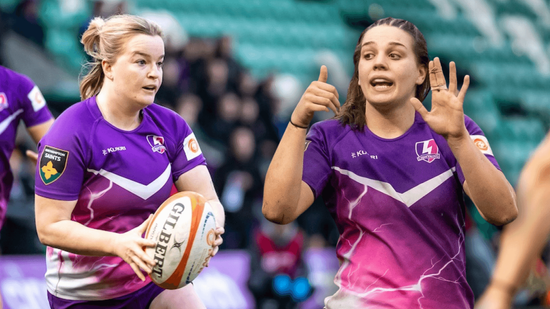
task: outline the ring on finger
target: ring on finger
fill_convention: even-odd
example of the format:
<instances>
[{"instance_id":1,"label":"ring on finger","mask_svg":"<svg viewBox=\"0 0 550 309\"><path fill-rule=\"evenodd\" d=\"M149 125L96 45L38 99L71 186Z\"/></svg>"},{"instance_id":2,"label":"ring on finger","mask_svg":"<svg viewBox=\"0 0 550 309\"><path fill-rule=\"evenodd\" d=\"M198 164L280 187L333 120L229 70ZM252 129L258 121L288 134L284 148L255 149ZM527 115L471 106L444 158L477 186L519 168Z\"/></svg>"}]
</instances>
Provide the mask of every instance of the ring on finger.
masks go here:
<instances>
[{"instance_id":1,"label":"ring on finger","mask_svg":"<svg viewBox=\"0 0 550 309\"><path fill-rule=\"evenodd\" d=\"M446 84L441 84L443 85L432 86L431 88L433 91L446 90L448 89Z\"/></svg>"}]
</instances>

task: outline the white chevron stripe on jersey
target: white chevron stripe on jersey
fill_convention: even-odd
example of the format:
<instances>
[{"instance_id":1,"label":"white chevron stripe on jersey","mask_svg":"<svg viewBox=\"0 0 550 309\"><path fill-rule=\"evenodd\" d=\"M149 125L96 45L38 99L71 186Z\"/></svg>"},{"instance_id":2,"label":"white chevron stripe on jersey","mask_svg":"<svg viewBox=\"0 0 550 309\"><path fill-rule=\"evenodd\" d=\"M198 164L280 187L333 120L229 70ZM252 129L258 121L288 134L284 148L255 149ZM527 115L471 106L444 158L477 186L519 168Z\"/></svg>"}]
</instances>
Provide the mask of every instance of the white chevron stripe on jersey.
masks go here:
<instances>
[{"instance_id":1,"label":"white chevron stripe on jersey","mask_svg":"<svg viewBox=\"0 0 550 309\"><path fill-rule=\"evenodd\" d=\"M147 185L140 184L134 181L110 172L106 171L102 169L98 171L91 169L86 169L90 172L101 175L106 178L110 180L119 186L141 198L145 200L152 196L157 192L165 185L171 174L171 166L169 163L168 165L163 173L153 181Z\"/></svg>"},{"instance_id":2,"label":"white chevron stripe on jersey","mask_svg":"<svg viewBox=\"0 0 550 309\"><path fill-rule=\"evenodd\" d=\"M448 179L453 176L453 174L456 170L455 166L437 176L422 183L414 187L403 193L399 193L394 189L392 185L386 182L375 180L360 176L350 171L339 168L339 167L334 166L331 168L345 175L346 175L351 179L366 186L370 187L391 197L403 203L408 207L410 207L419 200L431 192Z\"/></svg>"},{"instance_id":3,"label":"white chevron stripe on jersey","mask_svg":"<svg viewBox=\"0 0 550 309\"><path fill-rule=\"evenodd\" d=\"M15 120L18 115L24 111L23 109L19 109L14 113L10 115L0 123L0 134L2 134L13 120Z\"/></svg>"}]
</instances>

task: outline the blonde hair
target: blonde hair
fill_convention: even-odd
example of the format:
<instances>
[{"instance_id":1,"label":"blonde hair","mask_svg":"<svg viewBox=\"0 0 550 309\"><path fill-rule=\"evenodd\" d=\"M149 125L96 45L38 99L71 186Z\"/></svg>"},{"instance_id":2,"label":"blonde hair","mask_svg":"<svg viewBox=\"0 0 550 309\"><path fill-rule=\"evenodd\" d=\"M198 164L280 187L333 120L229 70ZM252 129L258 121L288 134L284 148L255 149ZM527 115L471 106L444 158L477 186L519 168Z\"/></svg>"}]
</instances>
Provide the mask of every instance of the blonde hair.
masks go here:
<instances>
[{"instance_id":1,"label":"blonde hair","mask_svg":"<svg viewBox=\"0 0 550 309\"><path fill-rule=\"evenodd\" d=\"M102 87L105 75L101 64L104 59L109 63L115 63L116 59L123 51L125 43L133 36L139 34L144 34L154 36L163 36L161 28L156 24L143 18L132 15L115 15L105 19L100 17L96 17L92 19L87 29L82 35L81 42L84 46L84 51L93 58L93 61L86 63L83 69L87 71L80 83L80 91L81 99L84 100L98 94Z\"/></svg>"}]
</instances>

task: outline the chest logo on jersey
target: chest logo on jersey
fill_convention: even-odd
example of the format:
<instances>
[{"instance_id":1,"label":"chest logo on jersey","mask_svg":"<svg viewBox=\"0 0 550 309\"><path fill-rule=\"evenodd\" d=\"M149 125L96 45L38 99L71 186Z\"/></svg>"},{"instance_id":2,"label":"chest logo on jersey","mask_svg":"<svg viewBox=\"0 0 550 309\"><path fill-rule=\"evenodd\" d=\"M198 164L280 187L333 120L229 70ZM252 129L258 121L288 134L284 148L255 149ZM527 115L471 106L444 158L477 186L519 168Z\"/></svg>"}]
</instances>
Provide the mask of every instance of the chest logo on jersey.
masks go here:
<instances>
[{"instance_id":1,"label":"chest logo on jersey","mask_svg":"<svg viewBox=\"0 0 550 309\"><path fill-rule=\"evenodd\" d=\"M124 146L118 146L116 147L110 147L102 150L103 155L105 155L116 152L121 151L125 151L126 149L126 147Z\"/></svg>"},{"instance_id":2,"label":"chest logo on jersey","mask_svg":"<svg viewBox=\"0 0 550 309\"><path fill-rule=\"evenodd\" d=\"M2 92L0 92L0 112L8 107L8 102L6 94Z\"/></svg>"},{"instance_id":3,"label":"chest logo on jersey","mask_svg":"<svg viewBox=\"0 0 550 309\"><path fill-rule=\"evenodd\" d=\"M415 148L417 156L417 160L420 161L424 161L430 163L434 161L436 159L440 159L440 156L439 149L434 139L430 139L430 140L418 142L415 144Z\"/></svg>"},{"instance_id":4,"label":"chest logo on jersey","mask_svg":"<svg viewBox=\"0 0 550 309\"><path fill-rule=\"evenodd\" d=\"M40 166L39 171L40 177L44 184L48 185L53 182L60 178L66 168L69 152L67 151L49 146L45 146L40 158L39 165Z\"/></svg>"},{"instance_id":5,"label":"chest logo on jersey","mask_svg":"<svg viewBox=\"0 0 550 309\"><path fill-rule=\"evenodd\" d=\"M162 154L166 151L166 147L164 146L165 142L164 137L160 136L152 135L147 135L147 140L151 147L153 152L157 152L161 154Z\"/></svg>"}]
</instances>

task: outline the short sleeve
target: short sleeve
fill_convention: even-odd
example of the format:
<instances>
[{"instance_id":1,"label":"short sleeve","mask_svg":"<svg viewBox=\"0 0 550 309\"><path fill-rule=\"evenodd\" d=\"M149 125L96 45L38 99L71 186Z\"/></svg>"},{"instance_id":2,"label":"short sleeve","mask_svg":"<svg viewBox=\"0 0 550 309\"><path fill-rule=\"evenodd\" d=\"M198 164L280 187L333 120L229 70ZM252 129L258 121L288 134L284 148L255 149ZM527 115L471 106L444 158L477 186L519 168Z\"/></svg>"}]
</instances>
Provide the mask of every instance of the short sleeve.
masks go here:
<instances>
[{"instance_id":1,"label":"short sleeve","mask_svg":"<svg viewBox=\"0 0 550 309\"><path fill-rule=\"evenodd\" d=\"M41 196L52 199L70 201L78 199L86 170L85 158L87 143L85 137L78 134L74 129L74 125L71 121L71 117L65 117L68 115L62 115L54 123L48 132L43 138L38 145L38 150L39 158L37 163L35 187L35 193Z\"/></svg>"},{"instance_id":2,"label":"short sleeve","mask_svg":"<svg viewBox=\"0 0 550 309\"><path fill-rule=\"evenodd\" d=\"M199 165L206 165L206 161L197 139L195 135L187 123L180 117L178 127L176 139L176 145L172 163L172 176L175 182L182 174L188 171Z\"/></svg>"},{"instance_id":3,"label":"short sleeve","mask_svg":"<svg viewBox=\"0 0 550 309\"><path fill-rule=\"evenodd\" d=\"M20 80L20 86L21 92L19 92L20 97L19 99L24 111L22 119L26 126L27 127L31 127L45 122L53 118L52 114L47 107L46 101L43 96L39 88L26 76L22 76Z\"/></svg>"},{"instance_id":4,"label":"short sleeve","mask_svg":"<svg viewBox=\"0 0 550 309\"><path fill-rule=\"evenodd\" d=\"M326 185L331 173L331 168L329 150L326 137L320 126L316 124L312 126L306 138L303 167L303 173L302 180L310 186L315 196L318 197Z\"/></svg>"},{"instance_id":5,"label":"short sleeve","mask_svg":"<svg viewBox=\"0 0 550 309\"><path fill-rule=\"evenodd\" d=\"M468 131L472 140L476 146L478 150L482 152L495 167L499 170L501 169L493 154L491 147L488 140L483 132L479 126L471 119L467 116L465 116L465 124ZM459 164L457 162L457 172L460 182L463 184L465 180L463 172Z\"/></svg>"}]
</instances>

